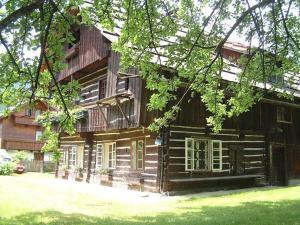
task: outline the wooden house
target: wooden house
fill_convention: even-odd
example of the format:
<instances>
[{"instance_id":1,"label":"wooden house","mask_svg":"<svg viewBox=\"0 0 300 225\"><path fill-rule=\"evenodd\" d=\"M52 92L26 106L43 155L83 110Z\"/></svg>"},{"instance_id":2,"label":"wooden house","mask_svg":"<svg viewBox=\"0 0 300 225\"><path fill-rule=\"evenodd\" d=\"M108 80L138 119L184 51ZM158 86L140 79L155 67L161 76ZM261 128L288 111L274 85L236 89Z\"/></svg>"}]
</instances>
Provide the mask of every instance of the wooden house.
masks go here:
<instances>
[{"instance_id":1,"label":"wooden house","mask_svg":"<svg viewBox=\"0 0 300 225\"><path fill-rule=\"evenodd\" d=\"M69 177L75 178L78 174L76 169L81 168L85 179L89 182L100 182L107 185L119 185L140 190L159 192L168 192L216 189L251 186L264 184L285 185L292 179L300 176L300 129L298 125L300 118L300 104L281 100L273 96L265 98L248 112L236 118L226 120L221 133L214 133L207 129L205 117L206 113L205 107L199 98L184 102L177 118L169 127L157 133L152 133L146 128L157 115L146 110L147 101L151 93L145 88L145 84L138 76L122 77L118 74L120 55L112 50L111 45L118 38L118 34L108 32L96 27L91 28L82 25L76 30L77 42L71 46L65 46L67 67L56 76L61 84L76 79L81 85L81 100L77 103L86 109L86 113L77 125L77 133L72 136L61 134L60 147L63 154L62 161L70 170ZM243 53L242 47L228 42L224 47L223 54L238 57ZM138 73L132 69L131 74Z\"/></svg>"},{"instance_id":2,"label":"wooden house","mask_svg":"<svg viewBox=\"0 0 300 225\"><path fill-rule=\"evenodd\" d=\"M35 107L30 107L26 104L22 106L20 111L16 111L11 113L7 116L0 117L0 149L5 149L9 152L20 151L20 150L29 152L32 159L37 160L43 160L43 154L41 151L42 145L43 147L43 142L39 140L43 130L40 124L35 121L36 117L40 115L43 111L47 110L47 106L42 102L36 102Z\"/></svg>"}]
</instances>

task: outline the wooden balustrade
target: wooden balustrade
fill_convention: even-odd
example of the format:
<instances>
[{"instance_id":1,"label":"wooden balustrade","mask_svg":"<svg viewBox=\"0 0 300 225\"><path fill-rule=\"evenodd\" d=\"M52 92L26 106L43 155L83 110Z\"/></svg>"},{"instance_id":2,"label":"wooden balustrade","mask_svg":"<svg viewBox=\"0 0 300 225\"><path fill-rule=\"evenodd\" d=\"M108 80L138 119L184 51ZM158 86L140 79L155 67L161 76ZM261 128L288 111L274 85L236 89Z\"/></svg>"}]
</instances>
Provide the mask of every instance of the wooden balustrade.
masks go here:
<instances>
[{"instance_id":1,"label":"wooden balustrade","mask_svg":"<svg viewBox=\"0 0 300 225\"><path fill-rule=\"evenodd\" d=\"M136 127L137 123L134 117L129 117L129 121L128 122L126 118L120 117L110 118L112 117L105 117L106 113L104 111L103 115L99 108L89 109L88 112L88 117L83 119L77 123L76 127L76 131L79 132L92 132L103 131L113 129L122 129L132 127Z\"/></svg>"}]
</instances>

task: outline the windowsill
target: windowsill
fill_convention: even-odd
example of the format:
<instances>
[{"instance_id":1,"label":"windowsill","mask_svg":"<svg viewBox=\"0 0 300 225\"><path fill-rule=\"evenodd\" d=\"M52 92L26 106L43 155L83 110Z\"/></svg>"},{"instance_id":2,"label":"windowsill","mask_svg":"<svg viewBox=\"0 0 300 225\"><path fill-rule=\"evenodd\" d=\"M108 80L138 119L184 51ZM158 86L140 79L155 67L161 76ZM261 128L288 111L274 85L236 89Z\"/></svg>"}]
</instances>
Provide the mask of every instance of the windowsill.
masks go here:
<instances>
[{"instance_id":1,"label":"windowsill","mask_svg":"<svg viewBox=\"0 0 300 225\"><path fill-rule=\"evenodd\" d=\"M187 172L200 173L207 172L205 173L213 172L210 170L200 169L202 170L184 170Z\"/></svg>"},{"instance_id":2,"label":"windowsill","mask_svg":"<svg viewBox=\"0 0 300 225\"><path fill-rule=\"evenodd\" d=\"M293 124L293 122L291 121L277 121L277 123L288 124Z\"/></svg>"}]
</instances>

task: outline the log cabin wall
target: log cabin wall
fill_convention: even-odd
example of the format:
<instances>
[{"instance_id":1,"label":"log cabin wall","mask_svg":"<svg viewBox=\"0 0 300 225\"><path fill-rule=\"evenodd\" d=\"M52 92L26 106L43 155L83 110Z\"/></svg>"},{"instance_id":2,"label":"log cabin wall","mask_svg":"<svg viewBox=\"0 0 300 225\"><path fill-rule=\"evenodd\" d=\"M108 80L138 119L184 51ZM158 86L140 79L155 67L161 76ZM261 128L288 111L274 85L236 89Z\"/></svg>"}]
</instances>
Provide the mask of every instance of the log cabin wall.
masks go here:
<instances>
[{"instance_id":1,"label":"log cabin wall","mask_svg":"<svg viewBox=\"0 0 300 225\"><path fill-rule=\"evenodd\" d=\"M154 138L145 130L136 130L132 130L124 131L117 134L106 135L105 133L94 134L94 142L93 149L97 150L96 149L97 144L114 143L116 144L116 169L109 171L112 176L112 181L111 185L118 186L123 185L127 186L132 189L142 190L156 192L159 190L157 177L158 173L158 155L159 147L154 144ZM139 141L139 140L143 141L144 145L143 150L143 169L135 169L133 165L133 149L132 142L135 141Z\"/></svg>"},{"instance_id":2,"label":"log cabin wall","mask_svg":"<svg viewBox=\"0 0 300 225\"><path fill-rule=\"evenodd\" d=\"M266 149L264 140L264 136L255 134L247 134L240 138L238 134L232 130L222 130L219 134L206 133L206 129L199 127L178 126L174 125L170 127L169 134L169 139L167 161L167 175L168 177L165 191L174 191L192 189L208 189L212 188L215 189L225 187L230 187L234 186L239 187L255 185L255 178L265 178L266 174ZM217 141L221 141L221 170L214 170L209 169L200 171L186 171L186 138L190 138L199 140ZM209 160L207 163L211 163Z\"/></svg>"},{"instance_id":3,"label":"log cabin wall","mask_svg":"<svg viewBox=\"0 0 300 225\"><path fill-rule=\"evenodd\" d=\"M81 24L80 29L80 41L71 47L67 45L65 46L66 58L66 63L69 65L65 69L58 74L58 80L60 81L67 78L76 72L85 68L89 65L98 60L101 60L108 56L111 49L111 43L107 39L103 37L100 30L94 27L89 27Z\"/></svg>"},{"instance_id":4,"label":"log cabin wall","mask_svg":"<svg viewBox=\"0 0 300 225\"><path fill-rule=\"evenodd\" d=\"M92 149L91 166L90 170L91 174L90 182L97 183L102 183L100 174L102 170L107 170L107 173L111 176L111 180L107 181L101 184L112 186L125 186L131 189L146 191L157 192L159 191L159 186L158 177L159 171L158 160L159 146L155 145L153 136L145 130L140 130L133 129L121 132L113 131L110 133L87 133L86 135L92 136ZM60 146L63 156L61 160L61 165L66 165L69 169L69 179L74 179L78 173L76 173L76 169L82 165L85 180L88 172L89 152L90 145L85 138L76 135L74 136L62 136ZM97 168L97 145L105 146L111 143L115 143L116 147L116 165L115 169L106 169L105 167ZM143 141L143 166L139 169L134 168L133 163L133 148L132 143L137 141ZM72 154L70 153L72 148L76 148L77 152L75 165L72 161ZM84 149L82 158L78 154L78 149L82 147ZM78 161L79 159L83 161Z\"/></svg>"}]
</instances>

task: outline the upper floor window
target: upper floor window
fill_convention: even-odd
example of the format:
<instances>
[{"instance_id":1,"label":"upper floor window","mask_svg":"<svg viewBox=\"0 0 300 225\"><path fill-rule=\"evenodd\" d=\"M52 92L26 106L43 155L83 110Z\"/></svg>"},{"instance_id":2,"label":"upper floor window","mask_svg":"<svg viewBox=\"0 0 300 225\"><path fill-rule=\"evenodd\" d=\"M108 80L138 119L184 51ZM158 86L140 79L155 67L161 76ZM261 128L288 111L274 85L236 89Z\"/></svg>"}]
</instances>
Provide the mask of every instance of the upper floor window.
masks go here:
<instances>
[{"instance_id":1,"label":"upper floor window","mask_svg":"<svg viewBox=\"0 0 300 225\"><path fill-rule=\"evenodd\" d=\"M101 99L105 98L106 94L106 78L104 79L99 80L99 99Z\"/></svg>"},{"instance_id":2,"label":"upper floor window","mask_svg":"<svg viewBox=\"0 0 300 225\"><path fill-rule=\"evenodd\" d=\"M208 170L217 171L222 170L222 150L221 141L212 140L206 140L191 138L186 138L185 143L185 169L188 171L202 171L200 170L210 171Z\"/></svg>"},{"instance_id":3,"label":"upper floor window","mask_svg":"<svg viewBox=\"0 0 300 225\"><path fill-rule=\"evenodd\" d=\"M26 108L25 111L25 116L27 116L31 117L32 115L32 109L28 108Z\"/></svg>"},{"instance_id":4,"label":"upper floor window","mask_svg":"<svg viewBox=\"0 0 300 225\"><path fill-rule=\"evenodd\" d=\"M284 78L283 76L275 75L271 75L268 77L268 81L272 84L284 84Z\"/></svg>"},{"instance_id":5,"label":"upper floor window","mask_svg":"<svg viewBox=\"0 0 300 225\"><path fill-rule=\"evenodd\" d=\"M39 141L40 140L42 135L42 131L36 131L36 141Z\"/></svg>"},{"instance_id":6,"label":"upper floor window","mask_svg":"<svg viewBox=\"0 0 300 225\"><path fill-rule=\"evenodd\" d=\"M292 113L290 108L282 106L277 106L277 122L292 123Z\"/></svg>"},{"instance_id":7,"label":"upper floor window","mask_svg":"<svg viewBox=\"0 0 300 225\"><path fill-rule=\"evenodd\" d=\"M41 109L40 111L39 109L35 111L35 118L38 118L41 114Z\"/></svg>"}]
</instances>

